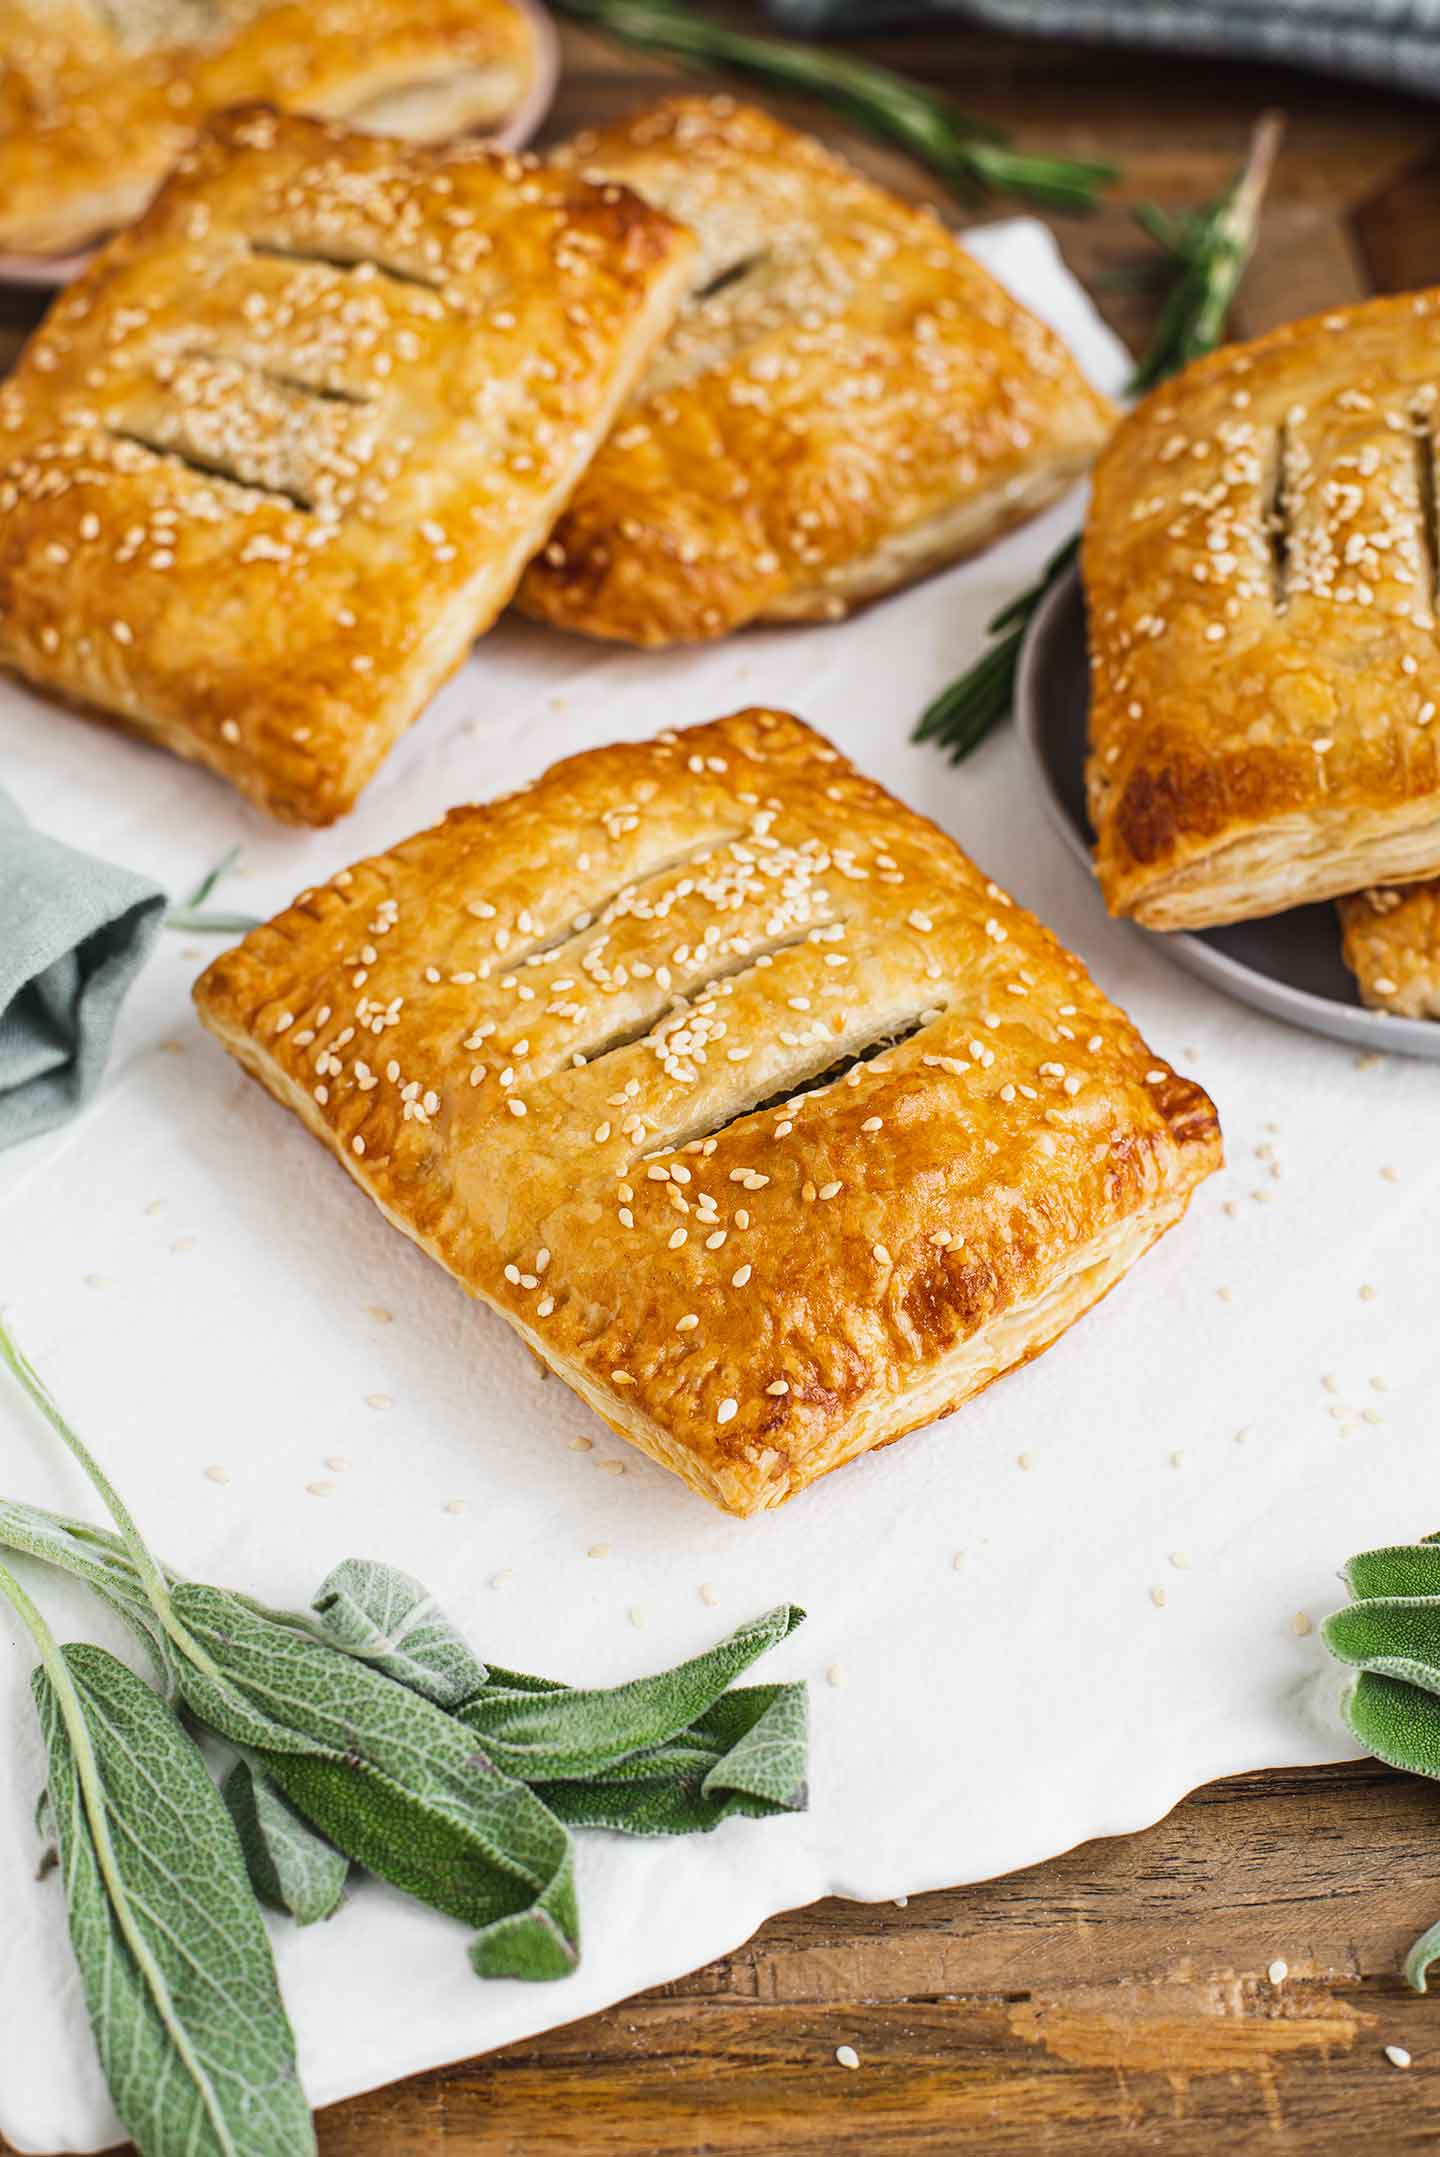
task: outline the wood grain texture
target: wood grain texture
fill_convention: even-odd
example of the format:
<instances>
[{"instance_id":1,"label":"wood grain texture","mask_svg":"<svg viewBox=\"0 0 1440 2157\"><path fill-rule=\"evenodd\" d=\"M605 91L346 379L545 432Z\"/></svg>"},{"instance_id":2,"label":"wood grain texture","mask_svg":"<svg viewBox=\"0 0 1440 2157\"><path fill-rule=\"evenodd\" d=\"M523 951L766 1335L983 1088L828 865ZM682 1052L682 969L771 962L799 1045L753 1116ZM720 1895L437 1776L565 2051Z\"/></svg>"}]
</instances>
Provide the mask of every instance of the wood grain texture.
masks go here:
<instances>
[{"instance_id":1,"label":"wood grain texture","mask_svg":"<svg viewBox=\"0 0 1440 2157\"><path fill-rule=\"evenodd\" d=\"M1411 2157L1440 2148L1440 2002L1407 1993L1396 1973L1411 1936L1440 1912L1440 1789L1368 1765L1231 1779L1198 1792L1150 1832L1082 1849L999 1882L915 1899L904 1909L830 1901L771 1921L746 1947L684 1981L495 2055L332 2108L319 2121L322 2157L879 2157L1110 2157L1254 2157ZM1257 112L1278 103L1291 120L1259 247L1234 317L1240 335L1371 292L1440 282L1440 108L1291 72L1029 42L959 30L871 39L854 47L945 89L1031 146L1113 158L1126 169L1113 204L1058 233L1067 258L1132 346L1148 331L1152 301L1107 281L1151 259L1125 205L1148 196L1176 208L1213 195L1236 165ZM544 140L615 116L691 75L567 26L563 86ZM911 197L943 200L925 173L798 101L766 99ZM42 310L33 297L0 293L0 366ZM1408 2047L1415 2065L1396 2071L1383 2056L1387 2042ZM858 2073L835 2064L840 2043L858 2049ZM1277 1957L1290 1966L1278 1989L1265 1974Z\"/></svg>"},{"instance_id":2,"label":"wood grain texture","mask_svg":"<svg viewBox=\"0 0 1440 2157\"><path fill-rule=\"evenodd\" d=\"M737 2157L782 2152L788 2157L908 2157L963 2149L971 2157L1068 2157L1125 2147L1156 2157L1266 2152L1325 2157L1370 2143L1387 2157L1436 2148L1440 2005L1405 1991L1397 1966L1419 1922L1440 1911L1440 1790L1368 1763L1337 1769L1233 1778L1197 1793L1146 1834L1088 1844L1055 1861L993 1883L914 1899L904 1908L831 1901L772 1920L746 1947L681 1982L472 2064L412 2081L321 2115L321 2157L631 2157ZM1412 2051L1411 2069L1393 2068L1382 2049L1393 2042ZM861 2056L858 2072L837 2065L834 2048L848 2042ZM1289 1974L1277 1985L1266 1974L1281 1959Z\"/></svg>"}]
</instances>

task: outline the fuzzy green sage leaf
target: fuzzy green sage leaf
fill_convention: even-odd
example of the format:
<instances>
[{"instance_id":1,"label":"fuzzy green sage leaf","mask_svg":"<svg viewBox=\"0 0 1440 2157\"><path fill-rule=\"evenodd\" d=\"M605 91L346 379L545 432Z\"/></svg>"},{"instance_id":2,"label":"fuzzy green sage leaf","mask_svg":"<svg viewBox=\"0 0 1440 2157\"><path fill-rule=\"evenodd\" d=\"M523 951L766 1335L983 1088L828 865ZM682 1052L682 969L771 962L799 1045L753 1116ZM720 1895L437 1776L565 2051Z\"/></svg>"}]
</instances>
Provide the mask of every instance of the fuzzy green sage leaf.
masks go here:
<instances>
[{"instance_id":1,"label":"fuzzy green sage leaf","mask_svg":"<svg viewBox=\"0 0 1440 2157\"><path fill-rule=\"evenodd\" d=\"M246 1876L236 1834L198 1752L171 1713L133 1672L102 1649L77 1643L60 1649L17 1581L0 1567L0 1587L31 1629L42 1659L32 1683L48 1756L49 1822L57 1838L71 1937L92 2027L116 2109L144 2157L310 2157L315 2145L309 2108L298 2078L293 2035L280 1996L267 1936Z\"/></svg>"},{"instance_id":2,"label":"fuzzy green sage leaf","mask_svg":"<svg viewBox=\"0 0 1440 2157\"><path fill-rule=\"evenodd\" d=\"M585 1689L480 1663L422 1584L377 1561L349 1561L325 1580L312 1605L340 1645L353 1641L378 1668L434 1698L445 1697L458 1719L482 1738L487 1756L503 1771L530 1784L566 1823L652 1835L706 1831L734 1813L757 1817L804 1807L808 1740L808 1697L804 1683L732 1690L734 1679L802 1622L804 1613L787 1604L736 1630L710 1650L664 1673L608 1688Z\"/></svg>"},{"instance_id":3,"label":"fuzzy green sage leaf","mask_svg":"<svg viewBox=\"0 0 1440 2157\"><path fill-rule=\"evenodd\" d=\"M1418 1543L1369 1550L1350 1559L1343 1576L1355 1600L1323 1621L1323 1637L1331 1653L1358 1673L1342 1704L1346 1722L1359 1743L1375 1757L1396 1768L1440 1780L1440 1544L1433 1538ZM1404 1963L1407 1983L1424 1992L1428 1968L1440 1957L1440 1927L1437 1923L1416 1941Z\"/></svg>"},{"instance_id":4,"label":"fuzzy green sage leaf","mask_svg":"<svg viewBox=\"0 0 1440 2157\"><path fill-rule=\"evenodd\" d=\"M453 1708L485 1687L489 1674L425 1586L401 1570L379 1561L346 1560L327 1577L312 1603L328 1636L347 1653L371 1662L378 1670L443 1707Z\"/></svg>"},{"instance_id":5,"label":"fuzzy green sage leaf","mask_svg":"<svg viewBox=\"0 0 1440 2157\"><path fill-rule=\"evenodd\" d=\"M579 1933L569 1832L532 1791L497 1770L474 1735L437 1707L321 1639L309 1620L273 1612L225 1590L171 1579L145 1542L129 1510L1 1321L0 1356L100 1493L154 1615L172 1683L193 1718L253 1756L293 1806L336 1848L403 1891L479 1928L470 1959L478 1974L543 1980L568 1974L578 1962Z\"/></svg>"},{"instance_id":6,"label":"fuzzy green sage leaf","mask_svg":"<svg viewBox=\"0 0 1440 2157\"><path fill-rule=\"evenodd\" d=\"M236 1828L252 1888L263 1904L290 1915L302 1927L332 1917L341 1906L350 1869L349 1860L301 1817L261 1771L245 1759L237 1760L221 1785L221 1793Z\"/></svg>"}]
</instances>

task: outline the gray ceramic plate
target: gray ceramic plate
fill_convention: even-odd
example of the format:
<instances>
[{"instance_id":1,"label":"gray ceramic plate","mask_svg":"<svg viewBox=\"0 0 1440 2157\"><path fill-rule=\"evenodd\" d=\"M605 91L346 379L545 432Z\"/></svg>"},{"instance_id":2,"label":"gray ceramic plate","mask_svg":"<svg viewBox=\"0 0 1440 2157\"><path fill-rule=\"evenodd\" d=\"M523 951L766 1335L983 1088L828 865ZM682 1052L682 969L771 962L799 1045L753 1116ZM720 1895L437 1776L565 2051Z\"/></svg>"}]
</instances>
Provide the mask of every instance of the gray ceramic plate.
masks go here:
<instances>
[{"instance_id":1,"label":"gray ceramic plate","mask_svg":"<svg viewBox=\"0 0 1440 2157\"><path fill-rule=\"evenodd\" d=\"M519 150L533 137L550 108L558 81L560 61L558 31L541 0L515 0L530 26L534 50L534 66L530 82L518 106L493 133L479 138L496 150ZM56 290L73 280L94 257L98 247L89 247L63 256L36 256L0 254L0 284L44 290Z\"/></svg>"},{"instance_id":2,"label":"gray ceramic plate","mask_svg":"<svg viewBox=\"0 0 1440 2157\"><path fill-rule=\"evenodd\" d=\"M1393 1016L1364 1008L1342 958L1335 906L1326 902L1205 932L1158 934L1144 930L1174 962L1247 1005L1298 1026L1376 1051L1393 1051L1440 1060L1440 1023ZM1015 706L1021 741L1044 803L1068 848L1089 869L1093 835L1086 812L1084 790L1088 678L1083 594L1078 574L1072 570L1046 597L1027 632L1018 667Z\"/></svg>"}]
</instances>

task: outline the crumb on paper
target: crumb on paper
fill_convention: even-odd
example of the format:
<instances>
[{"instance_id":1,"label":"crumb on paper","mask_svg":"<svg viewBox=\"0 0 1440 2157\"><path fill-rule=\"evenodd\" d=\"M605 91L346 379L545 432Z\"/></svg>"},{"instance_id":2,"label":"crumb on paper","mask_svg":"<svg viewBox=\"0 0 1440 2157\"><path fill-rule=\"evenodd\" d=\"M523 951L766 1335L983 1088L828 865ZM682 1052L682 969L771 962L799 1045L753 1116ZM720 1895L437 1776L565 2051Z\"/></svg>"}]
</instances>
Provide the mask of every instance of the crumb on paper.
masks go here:
<instances>
[{"instance_id":1,"label":"crumb on paper","mask_svg":"<svg viewBox=\"0 0 1440 2157\"><path fill-rule=\"evenodd\" d=\"M330 1471L340 1473L347 1471L351 1468L352 1464L348 1457L336 1454L324 1457L323 1465Z\"/></svg>"},{"instance_id":2,"label":"crumb on paper","mask_svg":"<svg viewBox=\"0 0 1440 2157\"><path fill-rule=\"evenodd\" d=\"M305 1487L308 1494L318 1498L328 1498L334 1494L336 1486L332 1481L324 1480L318 1480L307 1483Z\"/></svg>"},{"instance_id":3,"label":"crumb on paper","mask_svg":"<svg viewBox=\"0 0 1440 2157\"><path fill-rule=\"evenodd\" d=\"M365 1396L365 1404L373 1410L378 1411L385 1411L394 1406L393 1397L385 1393L372 1393Z\"/></svg>"},{"instance_id":4,"label":"crumb on paper","mask_svg":"<svg viewBox=\"0 0 1440 2157\"><path fill-rule=\"evenodd\" d=\"M513 1578L513 1568L506 1567L499 1570L491 1577L489 1585L494 1589L503 1589Z\"/></svg>"},{"instance_id":5,"label":"crumb on paper","mask_svg":"<svg viewBox=\"0 0 1440 2157\"><path fill-rule=\"evenodd\" d=\"M648 1616L644 1609L639 1606L631 1606L628 1613L629 1622L636 1630L644 1630L648 1622Z\"/></svg>"},{"instance_id":6,"label":"crumb on paper","mask_svg":"<svg viewBox=\"0 0 1440 2157\"><path fill-rule=\"evenodd\" d=\"M594 1442L590 1437L583 1435L577 1435L570 1440L569 1450L577 1452L587 1452L593 1450Z\"/></svg>"},{"instance_id":7,"label":"crumb on paper","mask_svg":"<svg viewBox=\"0 0 1440 2157\"><path fill-rule=\"evenodd\" d=\"M454 1497L446 1501L443 1510L449 1515L459 1515L464 1513L466 1504L464 1498Z\"/></svg>"},{"instance_id":8,"label":"crumb on paper","mask_svg":"<svg viewBox=\"0 0 1440 2157\"><path fill-rule=\"evenodd\" d=\"M228 1485L232 1480L230 1470L219 1463L205 1467L204 1474L207 1479L216 1485Z\"/></svg>"},{"instance_id":9,"label":"crumb on paper","mask_svg":"<svg viewBox=\"0 0 1440 2157\"><path fill-rule=\"evenodd\" d=\"M1293 1629L1297 1637L1305 1637L1311 1634L1313 1630L1313 1621L1307 1612L1303 1610L1297 1610L1292 1620Z\"/></svg>"},{"instance_id":10,"label":"crumb on paper","mask_svg":"<svg viewBox=\"0 0 1440 2157\"><path fill-rule=\"evenodd\" d=\"M393 1313L387 1308L380 1305L372 1304L367 1307L367 1315L377 1324L389 1324L393 1322Z\"/></svg>"},{"instance_id":11,"label":"crumb on paper","mask_svg":"<svg viewBox=\"0 0 1440 2157\"><path fill-rule=\"evenodd\" d=\"M712 1583L707 1581L701 1584L698 1592L702 1601L709 1606L713 1607L719 1604L720 1598L719 1589Z\"/></svg>"},{"instance_id":12,"label":"crumb on paper","mask_svg":"<svg viewBox=\"0 0 1440 2157\"><path fill-rule=\"evenodd\" d=\"M1166 1590L1163 1585L1155 1584L1149 1590L1151 1602L1158 1608L1165 1608L1168 1599Z\"/></svg>"},{"instance_id":13,"label":"crumb on paper","mask_svg":"<svg viewBox=\"0 0 1440 2157\"><path fill-rule=\"evenodd\" d=\"M611 1552L611 1545L607 1542L598 1542L588 1547L587 1556L593 1559L602 1559L608 1557Z\"/></svg>"}]
</instances>

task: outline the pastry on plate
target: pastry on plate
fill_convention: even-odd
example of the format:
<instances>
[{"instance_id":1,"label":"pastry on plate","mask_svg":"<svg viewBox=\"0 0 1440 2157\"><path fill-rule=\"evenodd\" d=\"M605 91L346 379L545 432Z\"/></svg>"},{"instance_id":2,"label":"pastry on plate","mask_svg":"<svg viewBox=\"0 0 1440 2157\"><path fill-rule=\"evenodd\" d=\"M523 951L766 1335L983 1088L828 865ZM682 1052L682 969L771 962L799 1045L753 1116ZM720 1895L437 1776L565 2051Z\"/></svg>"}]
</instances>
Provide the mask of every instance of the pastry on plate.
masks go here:
<instances>
[{"instance_id":1,"label":"pastry on plate","mask_svg":"<svg viewBox=\"0 0 1440 2157\"><path fill-rule=\"evenodd\" d=\"M264 808L287 820L323 824L349 808L398 736L499 612L675 309L694 245L680 227L624 190L465 146L415 147L259 109L222 115L186 156L141 222L116 238L53 308L0 393L0 664L222 773Z\"/></svg>"},{"instance_id":2,"label":"pastry on plate","mask_svg":"<svg viewBox=\"0 0 1440 2157\"><path fill-rule=\"evenodd\" d=\"M1229 922L1440 871L1440 652L1436 640L1435 410L1440 364L1440 292L1383 298L1285 327L1249 345L1226 347L1155 391L1120 425L1098 464L1082 554L1092 660L1088 786L1100 881L1111 910L1167 931Z\"/></svg>"},{"instance_id":3,"label":"pastry on plate","mask_svg":"<svg viewBox=\"0 0 1440 2157\"><path fill-rule=\"evenodd\" d=\"M647 646L715 637L755 620L829 619L981 547L1052 500L1090 463L1114 416L1054 334L1012 298L932 215L885 193L811 139L730 98L683 97L572 145L561 155L585 174L618 178L695 229L701 248L682 314L521 589L523 609L558 626Z\"/></svg>"},{"instance_id":4,"label":"pastry on plate","mask_svg":"<svg viewBox=\"0 0 1440 2157\"><path fill-rule=\"evenodd\" d=\"M510 0L293 0L0 0L0 251L50 255L79 247L136 217L200 125L224 106L261 101L371 130L422 139L499 126L523 103L539 62L534 19Z\"/></svg>"},{"instance_id":5,"label":"pastry on plate","mask_svg":"<svg viewBox=\"0 0 1440 2157\"><path fill-rule=\"evenodd\" d=\"M210 966L194 991L204 1023L334 1154L389 1218L494 1310L614 1429L720 1507L743 1516L776 1506L834 1467L933 1420L1049 1345L1125 1274L1221 1160L1216 1112L1202 1090L1157 1058L1071 956L931 823L907 810L799 720L760 709L650 741L585 751L494 804L454 809L442 823L313 889Z\"/></svg>"},{"instance_id":6,"label":"pastry on plate","mask_svg":"<svg viewBox=\"0 0 1440 2157\"><path fill-rule=\"evenodd\" d=\"M1354 974L1363 1001L1372 1008L1415 1019L1440 1019L1440 879L1403 887L1374 888L1339 901L1344 961Z\"/></svg>"}]
</instances>

